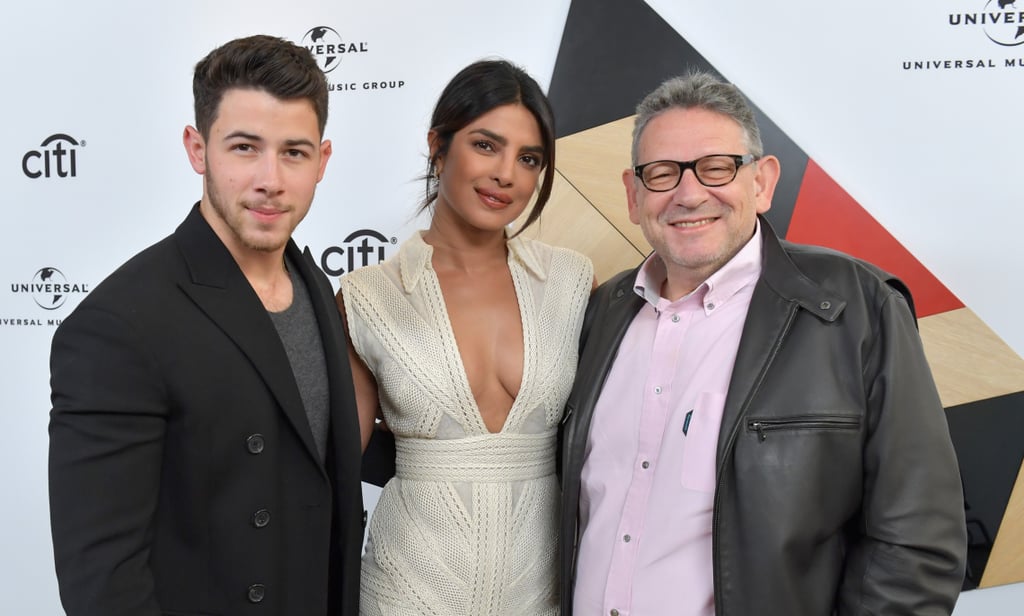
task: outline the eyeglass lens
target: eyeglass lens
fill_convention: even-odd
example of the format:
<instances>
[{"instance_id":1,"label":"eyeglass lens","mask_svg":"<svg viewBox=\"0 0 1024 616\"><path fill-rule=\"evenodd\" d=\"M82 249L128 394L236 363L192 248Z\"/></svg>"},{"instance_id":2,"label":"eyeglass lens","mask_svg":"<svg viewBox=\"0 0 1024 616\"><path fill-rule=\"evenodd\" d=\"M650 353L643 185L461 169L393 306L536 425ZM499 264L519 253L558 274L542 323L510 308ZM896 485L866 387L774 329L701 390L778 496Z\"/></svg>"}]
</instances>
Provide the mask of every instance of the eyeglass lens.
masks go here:
<instances>
[{"instance_id":1,"label":"eyeglass lens","mask_svg":"<svg viewBox=\"0 0 1024 616\"><path fill-rule=\"evenodd\" d=\"M692 167L700 183L709 186L717 186L729 183L737 173L737 164L733 156L713 155L700 158L693 162ZM679 163L672 161L660 161L644 166L641 180L652 191L669 190L677 186L680 180L682 168Z\"/></svg>"}]
</instances>

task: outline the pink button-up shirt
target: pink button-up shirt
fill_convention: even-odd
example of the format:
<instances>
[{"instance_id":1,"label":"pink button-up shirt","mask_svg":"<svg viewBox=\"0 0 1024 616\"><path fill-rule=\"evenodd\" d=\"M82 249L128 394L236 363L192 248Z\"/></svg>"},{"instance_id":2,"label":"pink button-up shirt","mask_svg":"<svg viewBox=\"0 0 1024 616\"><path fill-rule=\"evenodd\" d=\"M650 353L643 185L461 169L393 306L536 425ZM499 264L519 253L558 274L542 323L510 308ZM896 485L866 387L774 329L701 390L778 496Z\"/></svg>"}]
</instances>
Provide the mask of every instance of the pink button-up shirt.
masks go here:
<instances>
[{"instance_id":1,"label":"pink button-up shirt","mask_svg":"<svg viewBox=\"0 0 1024 616\"><path fill-rule=\"evenodd\" d=\"M710 616L714 614L711 531L716 475L716 449L724 403L750 299L762 265L759 225L752 239L728 263L690 294L672 303L659 296L666 275L664 263L653 254L638 272L635 289L646 301L623 338L594 412L581 478L580 519L581 533L574 598L574 612L582 616Z\"/></svg>"}]
</instances>

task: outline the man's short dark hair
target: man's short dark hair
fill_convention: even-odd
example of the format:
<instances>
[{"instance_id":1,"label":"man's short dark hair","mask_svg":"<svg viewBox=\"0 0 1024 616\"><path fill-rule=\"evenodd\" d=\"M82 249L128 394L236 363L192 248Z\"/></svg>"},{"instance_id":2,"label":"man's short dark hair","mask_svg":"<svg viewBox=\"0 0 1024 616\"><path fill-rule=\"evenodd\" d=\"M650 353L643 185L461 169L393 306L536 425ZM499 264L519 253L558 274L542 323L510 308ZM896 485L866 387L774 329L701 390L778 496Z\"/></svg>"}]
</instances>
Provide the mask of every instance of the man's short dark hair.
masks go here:
<instances>
[{"instance_id":1,"label":"man's short dark hair","mask_svg":"<svg viewBox=\"0 0 1024 616\"><path fill-rule=\"evenodd\" d=\"M225 92L232 88L261 90L281 100L308 99L315 110L322 138L328 115L328 87L326 77L308 50L283 39L265 35L257 35L231 41L213 50L196 65L193 80L193 90L196 128L204 138L208 138L210 128L217 118L219 106Z\"/></svg>"}]
</instances>

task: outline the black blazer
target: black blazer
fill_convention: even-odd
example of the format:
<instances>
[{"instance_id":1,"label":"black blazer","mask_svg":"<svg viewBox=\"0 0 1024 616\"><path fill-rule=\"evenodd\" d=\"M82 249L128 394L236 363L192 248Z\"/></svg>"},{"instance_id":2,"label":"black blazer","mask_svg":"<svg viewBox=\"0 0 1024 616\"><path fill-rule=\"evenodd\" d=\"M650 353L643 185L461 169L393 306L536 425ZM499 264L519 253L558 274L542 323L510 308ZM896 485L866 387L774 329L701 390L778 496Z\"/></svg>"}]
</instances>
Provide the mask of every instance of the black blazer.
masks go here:
<instances>
[{"instance_id":1,"label":"black blazer","mask_svg":"<svg viewBox=\"0 0 1024 616\"><path fill-rule=\"evenodd\" d=\"M135 256L99 285L57 329L51 352L50 505L55 562L62 601L68 615L246 614L319 615L357 614L363 512L359 476L359 432L344 335L329 281L292 241L286 248L309 290L321 334L329 378L330 432L326 466L320 462L298 389L283 346L264 307L228 251L195 207L174 234Z\"/></svg>"}]
</instances>

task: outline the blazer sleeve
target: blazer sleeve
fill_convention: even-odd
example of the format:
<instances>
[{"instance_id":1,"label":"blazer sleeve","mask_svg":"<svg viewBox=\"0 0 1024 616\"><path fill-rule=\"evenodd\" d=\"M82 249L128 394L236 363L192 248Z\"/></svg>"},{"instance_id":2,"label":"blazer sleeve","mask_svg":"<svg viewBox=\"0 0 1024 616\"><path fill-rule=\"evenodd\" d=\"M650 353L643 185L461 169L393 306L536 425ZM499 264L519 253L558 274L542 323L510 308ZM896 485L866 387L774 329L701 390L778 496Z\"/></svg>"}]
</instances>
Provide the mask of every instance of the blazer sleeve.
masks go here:
<instances>
[{"instance_id":1,"label":"blazer sleeve","mask_svg":"<svg viewBox=\"0 0 1024 616\"><path fill-rule=\"evenodd\" d=\"M152 523L159 492L164 433L167 417L166 396L151 353L123 317L94 306L81 307L64 322L54 336L51 352L51 398L49 464L49 487L51 522L55 562L62 603L68 615L140 616L159 615L149 561Z\"/></svg>"},{"instance_id":2,"label":"blazer sleeve","mask_svg":"<svg viewBox=\"0 0 1024 616\"><path fill-rule=\"evenodd\" d=\"M868 356L865 375L868 383L868 433L864 453L864 488L860 535L852 542L838 599L840 616L866 613L909 616L950 615L961 588L965 569L967 546L964 504L958 466L943 409L926 360L910 308L902 296L893 291L882 306L878 333Z\"/></svg>"}]
</instances>

